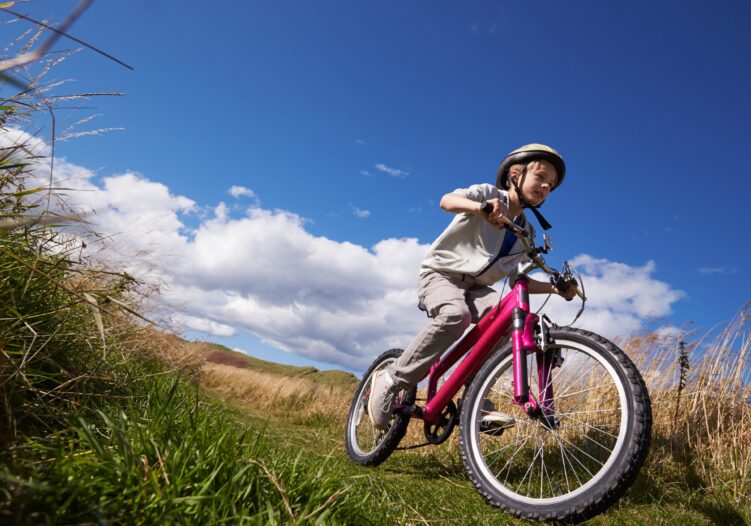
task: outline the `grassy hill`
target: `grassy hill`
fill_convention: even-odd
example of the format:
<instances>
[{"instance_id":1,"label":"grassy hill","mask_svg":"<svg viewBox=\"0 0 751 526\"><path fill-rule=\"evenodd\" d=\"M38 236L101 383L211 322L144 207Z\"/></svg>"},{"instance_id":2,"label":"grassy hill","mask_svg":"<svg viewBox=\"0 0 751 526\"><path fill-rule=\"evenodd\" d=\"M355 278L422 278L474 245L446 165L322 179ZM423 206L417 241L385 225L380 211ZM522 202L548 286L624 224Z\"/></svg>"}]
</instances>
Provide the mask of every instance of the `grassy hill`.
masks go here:
<instances>
[{"instance_id":1,"label":"grassy hill","mask_svg":"<svg viewBox=\"0 0 751 526\"><path fill-rule=\"evenodd\" d=\"M250 369L254 371L278 376L304 379L324 385L349 389L353 389L357 386L359 381L353 374L338 370L331 370L321 371L314 367L310 366L303 367L290 365L285 365L253 357L218 344L207 342L186 342L190 350L200 356L206 361L212 363Z\"/></svg>"},{"instance_id":2,"label":"grassy hill","mask_svg":"<svg viewBox=\"0 0 751 526\"><path fill-rule=\"evenodd\" d=\"M343 449L343 426L356 379L341 372L347 383L333 387L298 368L260 361L206 344L199 344L211 358L204 364L201 382L207 392L239 408L249 421L263 427L265 436L277 447L290 453L294 452L339 474L341 491L361 495L369 517L379 524L516 524L522 522L486 505L465 475L456 434L441 446L419 447L425 442L420 421L413 421L402 446L409 449L398 451L379 468L361 468L350 463ZM718 418L718 413L707 405L721 403L721 399L748 400L748 383L734 383L728 378L740 376L750 341L742 331L746 317L744 312L688 363L679 361L680 349L659 348L666 345L655 334L625 342L624 346L648 379L654 400L655 437L651 454L633 488L609 512L589 520L588 524L746 524L751 520L749 447L751 416L747 402L733 417ZM238 367L229 365L213 351L237 360ZM294 380L292 389L279 378Z\"/></svg>"}]
</instances>

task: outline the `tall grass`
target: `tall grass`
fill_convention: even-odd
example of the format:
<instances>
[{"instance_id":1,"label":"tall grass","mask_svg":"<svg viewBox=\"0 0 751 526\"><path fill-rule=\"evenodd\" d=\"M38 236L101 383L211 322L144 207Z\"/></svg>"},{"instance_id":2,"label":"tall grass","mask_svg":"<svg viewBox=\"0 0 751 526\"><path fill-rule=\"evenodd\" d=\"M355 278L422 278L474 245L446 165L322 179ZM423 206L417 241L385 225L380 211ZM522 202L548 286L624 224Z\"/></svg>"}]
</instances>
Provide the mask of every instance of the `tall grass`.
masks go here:
<instances>
[{"instance_id":1,"label":"tall grass","mask_svg":"<svg viewBox=\"0 0 751 526\"><path fill-rule=\"evenodd\" d=\"M13 472L0 472L5 484L3 514L20 522L58 523L107 522L130 524L215 524L225 522L255 524L328 523L369 522L357 512L338 471L274 449L259 432L243 424L225 408L197 397L194 386L176 376L156 373L147 378L140 370L141 376L133 385L139 393L125 403L110 400L89 417L71 417L67 428L45 438L30 440L16 448Z\"/></svg>"},{"instance_id":2,"label":"tall grass","mask_svg":"<svg viewBox=\"0 0 751 526\"><path fill-rule=\"evenodd\" d=\"M717 333L710 333L690 343L664 338L657 334L631 340L623 346L637 362L645 377L653 400L654 424L654 442L652 460L648 467L657 477L668 476L687 489L711 490L727 494L737 503L751 504L751 384L751 341L747 325L751 312L750 303L743 306L731 322Z\"/></svg>"},{"instance_id":3,"label":"tall grass","mask_svg":"<svg viewBox=\"0 0 751 526\"><path fill-rule=\"evenodd\" d=\"M49 209L59 209L62 201L45 184L35 183L34 163L38 162L29 145L5 140L0 151L0 524L212 524L225 522L256 524L371 523L336 470L276 448L232 410L203 396L197 386L197 367L171 339L148 327L138 314L139 294L136 280L124 273L81 259L82 237L65 234L48 220ZM27 63L2 72L5 90L25 79L32 79L19 94L5 97L0 105L0 136L9 137L11 126L33 127L38 111L55 113L44 93ZM42 33L37 31L18 53L27 57Z\"/></svg>"}]
</instances>

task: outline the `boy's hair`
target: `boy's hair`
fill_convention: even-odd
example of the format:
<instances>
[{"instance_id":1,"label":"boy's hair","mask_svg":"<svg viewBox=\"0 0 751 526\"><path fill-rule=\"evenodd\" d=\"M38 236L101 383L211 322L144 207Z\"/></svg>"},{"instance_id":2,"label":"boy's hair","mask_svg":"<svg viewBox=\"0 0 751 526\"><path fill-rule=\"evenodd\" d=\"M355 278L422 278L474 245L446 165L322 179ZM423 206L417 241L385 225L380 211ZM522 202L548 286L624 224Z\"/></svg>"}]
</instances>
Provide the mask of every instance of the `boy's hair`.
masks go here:
<instances>
[{"instance_id":1,"label":"boy's hair","mask_svg":"<svg viewBox=\"0 0 751 526\"><path fill-rule=\"evenodd\" d=\"M508 177L504 178L503 183L504 187L501 189L509 190L511 185L510 177L512 172L517 171L521 174L524 174L528 166L532 163L538 161L531 161L528 163L519 163L512 165L508 168ZM556 172L556 184L553 186L557 187L559 183L558 182L559 176Z\"/></svg>"},{"instance_id":2,"label":"boy's hair","mask_svg":"<svg viewBox=\"0 0 751 526\"><path fill-rule=\"evenodd\" d=\"M517 171L521 174L523 174L528 164L529 163L520 163L509 166L508 171L509 177L504 178L503 183L503 187L502 189L506 190L510 190L511 183L510 180L510 176L512 172Z\"/></svg>"}]
</instances>

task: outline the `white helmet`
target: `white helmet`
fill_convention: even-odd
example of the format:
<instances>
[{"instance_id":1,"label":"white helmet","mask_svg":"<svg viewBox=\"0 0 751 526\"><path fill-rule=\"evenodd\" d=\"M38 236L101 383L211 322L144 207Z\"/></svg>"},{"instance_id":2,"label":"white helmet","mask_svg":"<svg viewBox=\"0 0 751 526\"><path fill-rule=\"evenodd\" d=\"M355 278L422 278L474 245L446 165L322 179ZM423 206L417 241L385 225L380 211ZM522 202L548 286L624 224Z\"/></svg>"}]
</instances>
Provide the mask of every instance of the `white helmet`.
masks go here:
<instances>
[{"instance_id":1,"label":"white helmet","mask_svg":"<svg viewBox=\"0 0 751 526\"><path fill-rule=\"evenodd\" d=\"M508 173L511 166L517 164L526 164L536 160L545 160L553 164L557 172L557 179L556 184L551 191L560 186L564 179L566 170L565 163L561 155L554 149L546 145L533 143L521 147L511 152L504 158L499 167L497 174L496 186L503 189L508 188Z\"/></svg>"}]
</instances>

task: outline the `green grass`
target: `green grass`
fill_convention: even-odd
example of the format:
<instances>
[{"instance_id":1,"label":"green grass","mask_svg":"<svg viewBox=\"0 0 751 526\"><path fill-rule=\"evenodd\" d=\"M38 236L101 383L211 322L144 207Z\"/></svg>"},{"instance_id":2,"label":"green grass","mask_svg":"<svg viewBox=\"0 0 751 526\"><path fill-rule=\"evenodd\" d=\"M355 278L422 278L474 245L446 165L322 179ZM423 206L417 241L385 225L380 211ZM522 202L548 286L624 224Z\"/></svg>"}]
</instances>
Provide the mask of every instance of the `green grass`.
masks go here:
<instances>
[{"instance_id":1,"label":"green grass","mask_svg":"<svg viewBox=\"0 0 751 526\"><path fill-rule=\"evenodd\" d=\"M0 522L23 524L167 524L513 524L525 523L486 505L466 478L454 438L442 446L398 452L378 468L363 468L350 463L343 449L343 426L338 422L293 423L294 415L255 415L244 413L225 403L202 396L190 380L171 374L158 374L153 365L136 372L130 398L103 401L86 419L72 416L58 432L45 436L30 436L4 455L0 476ZM612 510L588 522L592 524L743 524L751 519L750 509L737 506L722 494L701 489L701 480L690 480L683 468L650 459L634 487Z\"/></svg>"},{"instance_id":2,"label":"green grass","mask_svg":"<svg viewBox=\"0 0 751 526\"><path fill-rule=\"evenodd\" d=\"M342 484L350 482L353 492L369 496L362 502L369 516L378 517L378 524L479 524L528 524L486 504L466 476L459 455L457 439L453 437L444 445L396 452L381 466L374 468L359 467L348 461L343 444L343 425L329 423L323 426L292 425L286 417L279 416L270 421L265 433L277 445L285 444L290 451L303 451L308 458L318 458L333 471L342 473ZM751 507L736 504L729 495L706 489L706 482L699 479L687 480L686 468L676 465L667 465L662 458L666 451L657 444L635 484L617 504L605 513L590 520L586 524L606 525L659 524L691 525L700 524L745 524L751 521ZM266 421L259 415L249 418L260 423Z\"/></svg>"},{"instance_id":3,"label":"green grass","mask_svg":"<svg viewBox=\"0 0 751 526\"><path fill-rule=\"evenodd\" d=\"M263 430L263 425L253 426L236 412L218 402L202 398L190 382L175 375L156 374L133 383L133 397L126 401L104 403L88 418L70 416L66 426L47 436L29 437L5 454L0 472L0 520L21 524L113 523L118 524L340 524L365 524L369 521L357 494L352 492L342 473L327 462L278 447Z\"/></svg>"}]
</instances>

